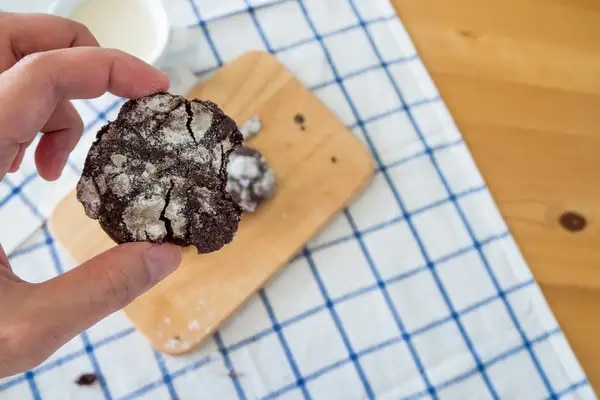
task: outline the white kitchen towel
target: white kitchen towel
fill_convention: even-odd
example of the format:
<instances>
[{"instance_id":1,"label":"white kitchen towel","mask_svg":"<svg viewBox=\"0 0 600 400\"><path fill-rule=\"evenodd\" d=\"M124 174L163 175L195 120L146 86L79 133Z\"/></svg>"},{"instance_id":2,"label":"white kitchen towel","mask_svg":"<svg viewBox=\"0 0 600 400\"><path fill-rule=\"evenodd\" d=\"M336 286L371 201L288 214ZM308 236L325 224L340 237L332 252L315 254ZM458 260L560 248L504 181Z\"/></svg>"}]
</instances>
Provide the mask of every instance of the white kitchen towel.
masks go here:
<instances>
[{"instance_id":1,"label":"white kitchen towel","mask_svg":"<svg viewBox=\"0 0 600 400\"><path fill-rule=\"evenodd\" d=\"M260 49L272 52L367 144L377 161L376 175L368 188L214 336L189 356L171 357L155 352L119 311L66 344L44 364L24 374L0 380L1 399L367 399L595 399L594 394L499 213L458 130L388 0L171 0L166 3L175 29L168 68L179 91L186 89L191 77L205 77L222 64L249 50ZM86 131L59 183L44 183L36 174L30 157L20 171L0 183L0 239L9 252L17 274L37 283L75 266L51 236L43 223L58 200L74 187L87 150L98 128L115 117L122 100L107 96L76 104L86 122ZM34 1L0 0L0 9L33 10ZM74 384L79 374L96 372L100 382L87 388ZM45 9L47 1L35 0L36 11Z\"/></svg>"}]
</instances>

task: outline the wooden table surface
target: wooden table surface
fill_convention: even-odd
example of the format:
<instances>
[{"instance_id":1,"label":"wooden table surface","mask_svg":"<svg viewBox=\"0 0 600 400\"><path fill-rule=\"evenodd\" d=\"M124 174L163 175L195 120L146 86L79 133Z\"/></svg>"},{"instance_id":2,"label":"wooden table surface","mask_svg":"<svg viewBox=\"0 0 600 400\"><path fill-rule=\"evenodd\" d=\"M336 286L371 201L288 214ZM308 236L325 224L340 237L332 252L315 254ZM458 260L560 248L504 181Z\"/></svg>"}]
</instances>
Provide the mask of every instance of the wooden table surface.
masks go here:
<instances>
[{"instance_id":1,"label":"wooden table surface","mask_svg":"<svg viewBox=\"0 0 600 400\"><path fill-rule=\"evenodd\" d=\"M600 329L600 0L392 0L468 144L472 153L539 284L596 391L600 390L600 341L593 338ZM560 227L559 218L565 211L574 211L584 216L588 223L583 230L573 232Z\"/></svg>"}]
</instances>

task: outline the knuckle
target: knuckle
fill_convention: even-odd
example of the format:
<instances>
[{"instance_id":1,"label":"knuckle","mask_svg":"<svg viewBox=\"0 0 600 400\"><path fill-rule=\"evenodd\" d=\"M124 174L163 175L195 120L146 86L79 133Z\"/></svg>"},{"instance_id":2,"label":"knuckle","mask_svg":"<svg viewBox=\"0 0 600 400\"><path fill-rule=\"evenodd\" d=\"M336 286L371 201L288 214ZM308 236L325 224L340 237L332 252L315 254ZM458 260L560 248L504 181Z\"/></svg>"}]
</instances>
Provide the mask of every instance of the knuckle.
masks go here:
<instances>
[{"instance_id":1,"label":"knuckle","mask_svg":"<svg viewBox=\"0 0 600 400\"><path fill-rule=\"evenodd\" d=\"M109 58L115 59L119 59L132 57L131 55L122 50L114 48L104 48L104 51L106 51Z\"/></svg>"},{"instance_id":2,"label":"knuckle","mask_svg":"<svg viewBox=\"0 0 600 400\"><path fill-rule=\"evenodd\" d=\"M88 27L82 23L74 20L68 20L71 25L72 30L75 32L76 36L84 36L93 37L92 33Z\"/></svg>"},{"instance_id":3,"label":"knuckle","mask_svg":"<svg viewBox=\"0 0 600 400\"><path fill-rule=\"evenodd\" d=\"M22 318L19 320L2 326L0 330L0 352L3 358L10 363L10 368L15 368L21 370L25 370L34 367L42 361L43 361L48 352L44 345L45 341L40 336L40 330L32 319Z\"/></svg>"},{"instance_id":4,"label":"knuckle","mask_svg":"<svg viewBox=\"0 0 600 400\"><path fill-rule=\"evenodd\" d=\"M36 68L41 64L42 64L46 61L48 57L48 53L42 52L37 52L35 53L27 54L18 61L17 65L23 68L27 68L31 69Z\"/></svg>"},{"instance_id":5,"label":"knuckle","mask_svg":"<svg viewBox=\"0 0 600 400\"><path fill-rule=\"evenodd\" d=\"M10 354L22 354L26 352L29 346L29 339L32 333L32 328L30 323L26 320L22 321L18 321L4 326L2 330L2 341L4 344L3 348Z\"/></svg>"}]
</instances>

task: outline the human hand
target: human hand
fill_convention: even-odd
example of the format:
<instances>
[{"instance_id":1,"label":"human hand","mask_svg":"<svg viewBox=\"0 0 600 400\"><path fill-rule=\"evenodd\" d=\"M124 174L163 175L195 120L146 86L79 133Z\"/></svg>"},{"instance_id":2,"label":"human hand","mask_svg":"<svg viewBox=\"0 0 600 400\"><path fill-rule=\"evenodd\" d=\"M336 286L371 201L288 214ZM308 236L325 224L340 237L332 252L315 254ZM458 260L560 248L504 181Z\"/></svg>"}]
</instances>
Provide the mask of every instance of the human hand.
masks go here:
<instances>
[{"instance_id":1,"label":"human hand","mask_svg":"<svg viewBox=\"0 0 600 400\"><path fill-rule=\"evenodd\" d=\"M43 133L35 151L36 167L41 177L52 181L59 177L83 130L83 122L69 100L95 98L108 91L120 97L133 98L169 89L169 79L165 74L135 58L119 51L99 48L96 40L84 26L66 19L45 15L27 15L0 13L0 179L19 168L25 151L39 131ZM5 253L0 246L0 377L16 374L36 366L73 337L108 315L122 308L175 270L181 261L181 250L176 246L132 243L115 247L63 275L40 284L27 283L17 277L12 271Z\"/></svg>"}]
</instances>

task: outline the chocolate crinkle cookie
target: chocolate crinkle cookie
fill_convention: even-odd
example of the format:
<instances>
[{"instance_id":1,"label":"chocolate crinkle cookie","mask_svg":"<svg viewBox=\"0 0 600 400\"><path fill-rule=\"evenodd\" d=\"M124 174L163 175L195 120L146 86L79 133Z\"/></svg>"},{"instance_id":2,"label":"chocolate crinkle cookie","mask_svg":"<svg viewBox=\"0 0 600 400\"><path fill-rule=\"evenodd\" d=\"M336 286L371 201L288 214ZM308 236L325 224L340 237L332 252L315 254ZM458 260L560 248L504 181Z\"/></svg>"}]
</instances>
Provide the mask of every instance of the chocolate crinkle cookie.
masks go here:
<instances>
[{"instance_id":1,"label":"chocolate crinkle cookie","mask_svg":"<svg viewBox=\"0 0 600 400\"><path fill-rule=\"evenodd\" d=\"M123 105L116 120L103 127L98 133L87 157L82 175L77 187L77 196L89 217L98 220L103 230L117 243L144 241L159 243L167 242L182 246L195 245L199 253L208 253L218 250L230 242L236 234L242 211L226 190L228 157L244 140L234 121L213 102L187 99L166 93L160 93L138 99L130 100Z\"/></svg>"},{"instance_id":2,"label":"chocolate crinkle cookie","mask_svg":"<svg viewBox=\"0 0 600 400\"><path fill-rule=\"evenodd\" d=\"M228 177L227 190L236 202L246 212L254 212L261 203L273 196L276 188L276 178L274 173L261 153L257 150L246 146L238 148L231 153L228 166Z\"/></svg>"}]
</instances>

